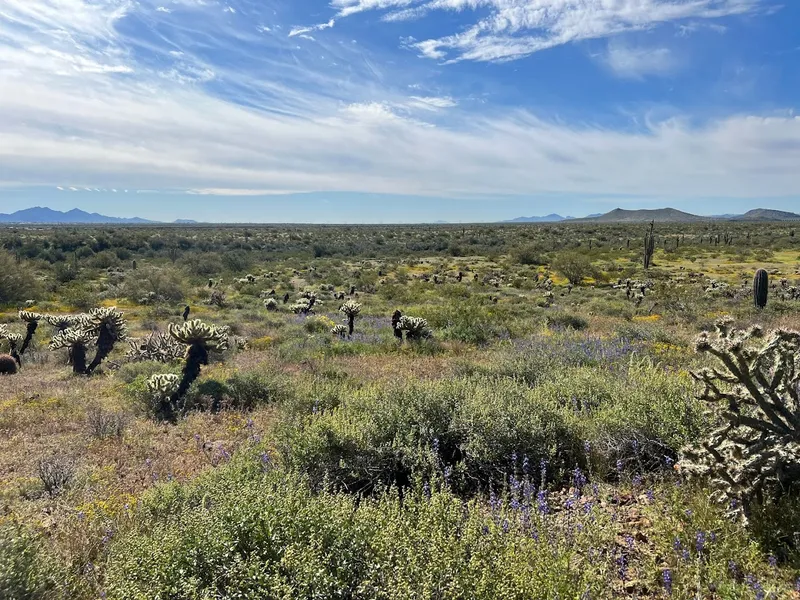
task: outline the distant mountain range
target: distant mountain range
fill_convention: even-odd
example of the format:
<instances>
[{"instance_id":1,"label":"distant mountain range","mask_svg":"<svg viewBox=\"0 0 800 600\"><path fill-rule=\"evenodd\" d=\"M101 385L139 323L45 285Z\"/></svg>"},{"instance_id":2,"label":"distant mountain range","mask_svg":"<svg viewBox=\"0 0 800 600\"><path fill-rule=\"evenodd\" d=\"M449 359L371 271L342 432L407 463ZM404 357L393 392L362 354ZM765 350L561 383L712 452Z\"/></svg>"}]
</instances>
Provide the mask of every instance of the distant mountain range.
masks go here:
<instances>
[{"instance_id":1,"label":"distant mountain range","mask_svg":"<svg viewBox=\"0 0 800 600\"><path fill-rule=\"evenodd\" d=\"M61 224L146 224L159 222L136 217L130 218L112 217L94 213L89 213L76 208L65 212L55 210L45 207L35 207L17 211L10 214L0 213L0 223ZM178 224L189 224L196 223L196 221L180 219L174 222Z\"/></svg>"},{"instance_id":2,"label":"distant mountain range","mask_svg":"<svg viewBox=\"0 0 800 600\"><path fill-rule=\"evenodd\" d=\"M566 220L570 220L574 218L569 216L565 217L554 213L544 216L519 217L503 222L510 223L524 223L547 222L558 222Z\"/></svg>"},{"instance_id":3,"label":"distant mountain range","mask_svg":"<svg viewBox=\"0 0 800 600\"><path fill-rule=\"evenodd\" d=\"M575 222L616 222L620 223L633 222L698 222L716 220L749 221L783 221L800 220L800 215L791 212L768 209L753 209L744 214L738 215L730 214L714 216L702 216L696 215L671 208L629 210L618 208L604 214L594 214L581 218L563 217L553 214L542 217L521 217L505 222L510 223L551 222L557 222L569 220Z\"/></svg>"}]
</instances>

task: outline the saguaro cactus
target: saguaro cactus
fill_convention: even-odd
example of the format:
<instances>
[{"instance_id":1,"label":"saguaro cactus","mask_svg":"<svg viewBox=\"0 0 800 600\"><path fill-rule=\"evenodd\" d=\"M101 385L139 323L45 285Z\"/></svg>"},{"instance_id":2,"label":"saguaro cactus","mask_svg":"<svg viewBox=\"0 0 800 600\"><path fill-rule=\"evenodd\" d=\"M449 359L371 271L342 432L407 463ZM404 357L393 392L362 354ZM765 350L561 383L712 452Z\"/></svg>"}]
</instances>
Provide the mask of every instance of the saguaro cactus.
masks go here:
<instances>
[{"instance_id":1,"label":"saguaro cactus","mask_svg":"<svg viewBox=\"0 0 800 600\"><path fill-rule=\"evenodd\" d=\"M652 259L654 253L655 247L654 222L652 220L645 234L644 241L644 252L643 263L644 269L648 269L651 265Z\"/></svg>"},{"instance_id":2,"label":"saguaro cactus","mask_svg":"<svg viewBox=\"0 0 800 600\"><path fill-rule=\"evenodd\" d=\"M362 305L356 302L349 300L342 305L339 310L341 312L346 316L348 323L348 335L352 336L354 329L354 322L356 317L361 313Z\"/></svg>"},{"instance_id":3,"label":"saguaro cactus","mask_svg":"<svg viewBox=\"0 0 800 600\"><path fill-rule=\"evenodd\" d=\"M769 277L767 271L764 269L758 269L754 275L753 290L754 303L756 307L762 309L766 307L768 295Z\"/></svg>"}]
</instances>

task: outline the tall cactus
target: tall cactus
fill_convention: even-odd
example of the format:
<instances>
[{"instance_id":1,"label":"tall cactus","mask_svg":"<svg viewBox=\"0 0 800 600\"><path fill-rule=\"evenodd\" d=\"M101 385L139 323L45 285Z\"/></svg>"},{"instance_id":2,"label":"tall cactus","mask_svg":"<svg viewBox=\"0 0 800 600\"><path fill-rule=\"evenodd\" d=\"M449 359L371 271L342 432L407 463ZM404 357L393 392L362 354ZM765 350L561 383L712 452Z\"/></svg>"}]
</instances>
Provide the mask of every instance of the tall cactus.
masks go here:
<instances>
[{"instance_id":1,"label":"tall cactus","mask_svg":"<svg viewBox=\"0 0 800 600\"><path fill-rule=\"evenodd\" d=\"M769 277L767 271L764 269L758 269L756 272L754 277L753 290L754 303L757 308L762 309L766 307L767 303L768 293Z\"/></svg>"},{"instance_id":2,"label":"tall cactus","mask_svg":"<svg viewBox=\"0 0 800 600\"><path fill-rule=\"evenodd\" d=\"M179 384L172 395L168 398L163 399L161 409L165 416L171 417L191 385L200 375L202 365L208 365L209 351L221 352L227 349L229 344L229 327L220 327L208 324L196 319L184 323L180 326L173 324L169 324L169 335L178 342L186 346L185 363Z\"/></svg>"},{"instance_id":3,"label":"tall cactus","mask_svg":"<svg viewBox=\"0 0 800 600\"><path fill-rule=\"evenodd\" d=\"M361 313L362 305L351 300L347 300L339 309L347 318L348 326L348 335L352 336L354 329L354 322L356 317Z\"/></svg>"},{"instance_id":4,"label":"tall cactus","mask_svg":"<svg viewBox=\"0 0 800 600\"><path fill-rule=\"evenodd\" d=\"M43 319L43 315L29 311L23 310L19 312L19 318L26 322L26 335L19 352L20 355L24 355L38 327L39 320Z\"/></svg>"},{"instance_id":5,"label":"tall cactus","mask_svg":"<svg viewBox=\"0 0 800 600\"><path fill-rule=\"evenodd\" d=\"M652 220L645 234L644 241L644 259L643 261L644 269L648 269L651 265L652 259L654 253L655 247L654 222Z\"/></svg>"},{"instance_id":6,"label":"tall cactus","mask_svg":"<svg viewBox=\"0 0 800 600\"><path fill-rule=\"evenodd\" d=\"M84 322L84 328L87 332L96 337L97 350L94 358L87 368L86 374L91 374L113 350L115 343L127 339L127 326L122 313L114 307L91 309Z\"/></svg>"}]
</instances>

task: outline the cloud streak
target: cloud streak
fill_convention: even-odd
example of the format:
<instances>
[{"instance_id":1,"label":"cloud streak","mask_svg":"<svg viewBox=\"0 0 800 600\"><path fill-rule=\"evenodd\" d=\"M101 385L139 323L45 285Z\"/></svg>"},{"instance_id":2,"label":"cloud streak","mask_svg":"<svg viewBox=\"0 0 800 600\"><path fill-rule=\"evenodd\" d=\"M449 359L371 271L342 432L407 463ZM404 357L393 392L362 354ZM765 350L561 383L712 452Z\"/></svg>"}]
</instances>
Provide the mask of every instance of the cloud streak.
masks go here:
<instances>
[{"instance_id":1,"label":"cloud streak","mask_svg":"<svg viewBox=\"0 0 800 600\"><path fill-rule=\"evenodd\" d=\"M369 11L380 11L384 21L399 21L419 19L437 11L489 13L461 31L449 35L423 40L413 45L424 57L449 62L468 60L487 62L499 62L518 59L540 51L576 41L609 37L627 32L644 30L666 23L687 20L715 19L754 11L762 5L761 0L333 0L332 6L338 10L337 17L342 18Z\"/></svg>"}]
</instances>

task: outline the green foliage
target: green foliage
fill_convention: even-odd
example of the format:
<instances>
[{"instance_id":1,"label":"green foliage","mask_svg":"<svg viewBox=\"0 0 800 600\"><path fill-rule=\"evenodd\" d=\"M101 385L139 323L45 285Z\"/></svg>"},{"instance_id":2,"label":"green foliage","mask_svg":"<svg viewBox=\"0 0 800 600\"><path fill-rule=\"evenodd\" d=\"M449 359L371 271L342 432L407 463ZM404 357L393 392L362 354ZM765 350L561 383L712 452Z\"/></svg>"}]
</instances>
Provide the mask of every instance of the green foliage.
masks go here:
<instances>
[{"instance_id":1,"label":"green foliage","mask_svg":"<svg viewBox=\"0 0 800 600\"><path fill-rule=\"evenodd\" d=\"M552 263L552 267L569 281L572 285L580 285L584 279L594 274L594 269L590 260L586 255L576 252L559 253Z\"/></svg>"},{"instance_id":2,"label":"green foliage","mask_svg":"<svg viewBox=\"0 0 800 600\"><path fill-rule=\"evenodd\" d=\"M556 312L554 313L548 313L546 317L546 322L549 327L568 329L579 331L587 329L589 325L588 321L584 318L576 314L564 312Z\"/></svg>"},{"instance_id":3,"label":"green foliage","mask_svg":"<svg viewBox=\"0 0 800 600\"><path fill-rule=\"evenodd\" d=\"M579 443L575 433L569 429L555 405L540 400L525 387L512 381L481 378L459 378L454 380L414 383L398 383L389 387L371 386L356 390L344 389L332 408L318 407L311 414L293 413L285 418L279 434L279 445L288 464L309 475L316 484L326 480L340 489L368 490L382 484L408 485L412 477L430 476L439 463L454 467L454 485L465 490L504 484L511 453L527 454L533 465L544 459L551 463L551 475L557 479L579 462Z\"/></svg>"},{"instance_id":4,"label":"green foliage","mask_svg":"<svg viewBox=\"0 0 800 600\"><path fill-rule=\"evenodd\" d=\"M454 304L449 303L443 306L427 309L424 314L430 326L436 329L441 339L450 339L478 345L484 344L508 331L502 324L507 320L507 316L495 306L485 306L475 301L462 301Z\"/></svg>"},{"instance_id":5,"label":"green foliage","mask_svg":"<svg viewBox=\"0 0 800 600\"><path fill-rule=\"evenodd\" d=\"M55 589L59 576L57 563L45 556L42 542L31 533L15 523L6 521L0 524L0 596L6 600L43 600L51 597L50 593Z\"/></svg>"},{"instance_id":6,"label":"green foliage","mask_svg":"<svg viewBox=\"0 0 800 600\"><path fill-rule=\"evenodd\" d=\"M29 264L17 262L10 253L0 250L0 305L18 303L34 297L38 292L34 277Z\"/></svg>"},{"instance_id":7,"label":"green foliage","mask_svg":"<svg viewBox=\"0 0 800 600\"><path fill-rule=\"evenodd\" d=\"M304 480L275 470L264 474L234 465L190 487L163 486L148 498L140 522L149 524L114 543L106 579L109 600L156 598L253 598L450 599L576 598L586 592L601 592L600 583L609 566L605 560L588 564L581 558L579 548L603 542L598 520L578 516L579 531L568 535L535 514L526 524L518 513L506 508L489 515L478 501L465 504L446 491L433 491L429 497L419 488L400 499L394 490L355 502L354 497L329 493L312 494Z\"/></svg>"}]
</instances>

